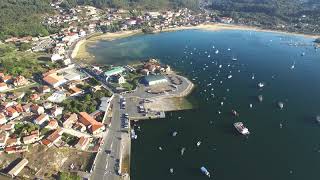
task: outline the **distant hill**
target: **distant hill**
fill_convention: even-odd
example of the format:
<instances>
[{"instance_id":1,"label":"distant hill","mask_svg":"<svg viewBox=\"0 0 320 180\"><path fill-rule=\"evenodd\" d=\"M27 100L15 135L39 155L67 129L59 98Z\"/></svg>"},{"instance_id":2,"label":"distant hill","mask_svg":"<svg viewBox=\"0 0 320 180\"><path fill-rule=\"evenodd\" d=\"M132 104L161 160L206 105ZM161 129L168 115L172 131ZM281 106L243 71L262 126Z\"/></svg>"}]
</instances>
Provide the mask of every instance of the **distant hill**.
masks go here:
<instances>
[{"instance_id":1,"label":"distant hill","mask_svg":"<svg viewBox=\"0 0 320 180\"><path fill-rule=\"evenodd\" d=\"M211 0L211 4L207 8L218 12L222 15L231 16L237 21L241 23L245 23L255 25L260 25L266 27L274 27L278 25L284 24L293 26L295 27L287 27L295 31L320 32L318 25L320 24L320 0Z\"/></svg>"},{"instance_id":2,"label":"distant hill","mask_svg":"<svg viewBox=\"0 0 320 180\"><path fill-rule=\"evenodd\" d=\"M4 39L10 36L26 36L30 35L34 36L41 35L48 35L47 29L41 25L39 17L45 13L51 12L50 4L51 0L0 0L0 39Z\"/></svg>"}]
</instances>

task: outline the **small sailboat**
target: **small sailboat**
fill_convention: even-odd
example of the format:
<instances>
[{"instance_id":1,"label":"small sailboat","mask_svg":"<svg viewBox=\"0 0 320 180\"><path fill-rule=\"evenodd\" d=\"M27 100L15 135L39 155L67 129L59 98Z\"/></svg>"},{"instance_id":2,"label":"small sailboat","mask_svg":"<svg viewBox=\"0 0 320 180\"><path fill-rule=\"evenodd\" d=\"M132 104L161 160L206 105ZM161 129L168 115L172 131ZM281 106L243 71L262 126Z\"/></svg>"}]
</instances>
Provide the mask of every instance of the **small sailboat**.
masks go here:
<instances>
[{"instance_id":1,"label":"small sailboat","mask_svg":"<svg viewBox=\"0 0 320 180\"><path fill-rule=\"evenodd\" d=\"M198 148L201 144L201 141L198 141L196 145L197 145Z\"/></svg>"},{"instance_id":2,"label":"small sailboat","mask_svg":"<svg viewBox=\"0 0 320 180\"><path fill-rule=\"evenodd\" d=\"M226 50L231 51L231 48L229 48Z\"/></svg>"},{"instance_id":3,"label":"small sailboat","mask_svg":"<svg viewBox=\"0 0 320 180\"><path fill-rule=\"evenodd\" d=\"M175 130L172 134L173 137L177 136L177 134L178 134Z\"/></svg>"},{"instance_id":4,"label":"small sailboat","mask_svg":"<svg viewBox=\"0 0 320 180\"><path fill-rule=\"evenodd\" d=\"M319 124L320 122L320 115L317 115L316 118L316 120Z\"/></svg>"},{"instance_id":5,"label":"small sailboat","mask_svg":"<svg viewBox=\"0 0 320 180\"><path fill-rule=\"evenodd\" d=\"M231 112L234 116L238 117L239 115L239 113L237 111L233 110L231 110Z\"/></svg>"},{"instance_id":6,"label":"small sailboat","mask_svg":"<svg viewBox=\"0 0 320 180\"><path fill-rule=\"evenodd\" d=\"M232 77L232 75L228 75L228 79L231 79Z\"/></svg>"},{"instance_id":7,"label":"small sailboat","mask_svg":"<svg viewBox=\"0 0 320 180\"><path fill-rule=\"evenodd\" d=\"M249 107L252 108L253 106L253 104L249 104Z\"/></svg>"},{"instance_id":8,"label":"small sailboat","mask_svg":"<svg viewBox=\"0 0 320 180\"><path fill-rule=\"evenodd\" d=\"M158 147L158 148L161 152L163 150L161 146Z\"/></svg>"},{"instance_id":9,"label":"small sailboat","mask_svg":"<svg viewBox=\"0 0 320 180\"><path fill-rule=\"evenodd\" d=\"M251 79L254 80L255 79L255 75L253 73Z\"/></svg>"},{"instance_id":10,"label":"small sailboat","mask_svg":"<svg viewBox=\"0 0 320 180\"><path fill-rule=\"evenodd\" d=\"M202 166L200 169L203 174L210 178L210 174L208 170L204 167Z\"/></svg>"},{"instance_id":11,"label":"small sailboat","mask_svg":"<svg viewBox=\"0 0 320 180\"><path fill-rule=\"evenodd\" d=\"M208 58L212 57L210 56L212 55L208 55Z\"/></svg>"},{"instance_id":12,"label":"small sailboat","mask_svg":"<svg viewBox=\"0 0 320 180\"><path fill-rule=\"evenodd\" d=\"M258 82L258 87L261 88L263 88L265 86L264 83L260 82L259 84Z\"/></svg>"},{"instance_id":13,"label":"small sailboat","mask_svg":"<svg viewBox=\"0 0 320 180\"><path fill-rule=\"evenodd\" d=\"M218 54L219 52L219 50L217 50L216 49L215 54Z\"/></svg>"},{"instance_id":14,"label":"small sailboat","mask_svg":"<svg viewBox=\"0 0 320 180\"><path fill-rule=\"evenodd\" d=\"M263 101L263 97L264 96L260 95L258 97L259 102L262 102Z\"/></svg>"},{"instance_id":15,"label":"small sailboat","mask_svg":"<svg viewBox=\"0 0 320 180\"><path fill-rule=\"evenodd\" d=\"M174 171L173 168L170 168L169 170L172 175Z\"/></svg>"},{"instance_id":16,"label":"small sailboat","mask_svg":"<svg viewBox=\"0 0 320 180\"><path fill-rule=\"evenodd\" d=\"M181 150L181 156L183 156L186 149L184 146Z\"/></svg>"},{"instance_id":17,"label":"small sailboat","mask_svg":"<svg viewBox=\"0 0 320 180\"><path fill-rule=\"evenodd\" d=\"M284 103L280 101L279 103L278 101L278 105L280 109L283 109L284 105Z\"/></svg>"},{"instance_id":18,"label":"small sailboat","mask_svg":"<svg viewBox=\"0 0 320 180\"><path fill-rule=\"evenodd\" d=\"M294 69L295 67L295 61L292 66L289 68Z\"/></svg>"}]
</instances>

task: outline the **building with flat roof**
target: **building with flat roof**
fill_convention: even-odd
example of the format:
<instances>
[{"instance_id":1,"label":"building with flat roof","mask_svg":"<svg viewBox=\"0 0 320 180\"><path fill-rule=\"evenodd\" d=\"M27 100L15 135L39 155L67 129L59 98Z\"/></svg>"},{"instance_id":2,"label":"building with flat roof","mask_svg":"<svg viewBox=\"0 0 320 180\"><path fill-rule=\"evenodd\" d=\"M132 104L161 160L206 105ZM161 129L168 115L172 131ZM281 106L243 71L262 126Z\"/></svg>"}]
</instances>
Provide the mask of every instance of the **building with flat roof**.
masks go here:
<instances>
[{"instance_id":1,"label":"building with flat roof","mask_svg":"<svg viewBox=\"0 0 320 180\"><path fill-rule=\"evenodd\" d=\"M7 173L12 176L12 178L18 175L22 170L28 163L28 160L24 158L25 159L23 159L14 167Z\"/></svg>"},{"instance_id":2,"label":"building with flat roof","mask_svg":"<svg viewBox=\"0 0 320 180\"><path fill-rule=\"evenodd\" d=\"M112 69L105 72L104 75L108 77L118 74L123 73L121 72L125 71L125 68L119 66L112 68Z\"/></svg>"},{"instance_id":3,"label":"building with flat roof","mask_svg":"<svg viewBox=\"0 0 320 180\"><path fill-rule=\"evenodd\" d=\"M142 83L149 86L155 85L159 84L168 83L168 81L166 77L162 75L147 75L149 76L144 76L142 80Z\"/></svg>"}]
</instances>

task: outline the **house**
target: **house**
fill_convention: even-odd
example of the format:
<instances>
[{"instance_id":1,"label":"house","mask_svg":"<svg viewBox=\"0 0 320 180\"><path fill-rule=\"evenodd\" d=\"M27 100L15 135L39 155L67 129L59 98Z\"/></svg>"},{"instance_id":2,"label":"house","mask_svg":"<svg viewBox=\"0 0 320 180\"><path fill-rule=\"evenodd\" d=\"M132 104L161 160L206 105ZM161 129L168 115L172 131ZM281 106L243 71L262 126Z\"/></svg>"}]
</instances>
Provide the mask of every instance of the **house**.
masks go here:
<instances>
[{"instance_id":1,"label":"house","mask_svg":"<svg viewBox=\"0 0 320 180\"><path fill-rule=\"evenodd\" d=\"M29 162L28 160L24 158L25 159L23 159L8 172L9 176L10 174L12 178L13 178L19 174L28 163Z\"/></svg>"},{"instance_id":2,"label":"house","mask_svg":"<svg viewBox=\"0 0 320 180\"><path fill-rule=\"evenodd\" d=\"M79 122L80 122L85 125L90 133L95 134L96 134L104 130L105 130L105 126L100 122L99 122L94 119L88 114L85 112L80 112L79 115Z\"/></svg>"},{"instance_id":3,"label":"house","mask_svg":"<svg viewBox=\"0 0 320 180\"><path fill-rule=\"evenodd\" d=\"M53 54L51 57L51 62L55 63L54 62L64 59L62 58L64 57L59 54Z\"/></svg>"},{"instance_id":4,"label":"house","mask_svg":"<svg viewBox=\"0 0 320 180\"><path fill-rule=\"evenodd\" d=\"M42 140L42 144L47 145L45 146L51 147L52 145L60 140L62 136L61 136L63 132L62 131L61 129L58 129L56 130L49 135L46 139Z\"/></svg>"},{"instance_id":5,"label":"house","mask_svg":"<svg viewBox=\"0 0 320 180\"><path fill-rule=\"evenodd\" d=\"M150 73L151 72L147 69L143 69L139 72L142 74L148 76Z\"/></svg>"},{"instance_id":6,"label":"house","mask_svg":"<svg viewBox=\"0 0 320 180\"><path fill-rule=\"evenodd\" d=\"M86 130L86 126L84 124L77 122L77 124L76 122L72 128L76 130L81 132L85 132Z\"/></svg>"},{"instance_id":7,"label":"house","mask_svg":"<svg viewBox=\"0 0 320 180\"><path fill-rule=\"evenodd\" d=\"M9 86L8 88L7 84L2 82L1 84L0 82L0 92L3 91L5 91L9 89Z\"/></svg>"},{"instance_id":8,"label":"house","mask_svg":"<svg viewBox=\"0 0 320 180\"><path fill-rule=\"evenodd\" d=\"M30 110L32 103L29 103L22 106L22 109L23 107L24 112L30 112Z\"/></svg>"},{"instance_id":9,"label":"house","mask_svg":"<svg viewBox=\"0 0 320 180\"><path fill-rule=\"evenodd\" d=\"M78 89L75 85L74 87L69 88L70 95L71 97L76 96L77 96L83 93L83 90L79 88Z\"/></svg>"},{"instance_id":10,"label":"house","mask_svg":"<svg viewBox=\"0 0 320 180\"><path fill-rule=\"evenodd\" d=\"M1 81L5 83L7 83L7 84L12 82L12 76L6 75L8 76L5 76L1 77Z\"/></svg>"},{"instance_id":11,"label":"house","mask_svg":"<svg viewBox=\"0 0 320 180\"><path fill-rule=\"evenodd\" d=\"M65 98L66 100L66 93L63 91L57 91L53 93L47 100L54 103L61 103Z\"/></svg>"},{"instance_id":12,"label":"house","mask_svg":"<svg viewBox=\"0 0 320 180\"><path fill-rule=\"evenodd\" d=\"M150 75L148 76L144 76L144 78L142 80L143 83L149 86L161 84L168 83L168 81L165 76L161 75Z\"/></svg>"},{"instance_id":13,"label":"house","mask_svg":"<svg viewBox=\"0 0 320 180\"><path fill-rule=\"evenodd\" d=\"M32 101L36 101L40 100L40 95L38 94L32 94L31 93L30 98Z\"/></svg>"},{"instance_id":14,"label":"house","mask_svg":"<svg viewBox=\"0 0 320 180\"><path fill-rule=\"evenodd\" d=\"M62 84L66 83L66 81L63 76L60 76L56 74L58 73L54 73L52 74L51 74L47 76L46 76L42 79L49 85L55 88L61 86L59 85L64 85Z\"/></svg>"},{"instance_id":15,"label":"house","mask_svg":"<svg viewBox=\"0 0 320 180\"><path fill-rule=\"evenodd\" d=\"M76 121L77 123L78 118L77 114L74 113L70 115L67 115L63 118L65 119L63 123L63 127L66 128L71 128Z\"/></svg>"},{"instance_id":16,"label":"house","mask_svg":"<svg viewBox=\"0 0 320 180\"><path fill-rule=\"evenodd\" d=\"M7 120L4 114L2 113L0 113L0 125L4 124L8 121Z\"/></svg>"},{"instance_id":17,"label":"house","mask_svg":"<svg viewBox=\"0 0 320 180\"><path fill-rule=\"evenodd\" d=\"M35 124L42 125L44 122L49 120L49 116L46 114L42 114L38 116L34 121Z\"/></svg>"},{"instance_id":18,"label":"house","mask_svg":"<svg viewBox=\"0 0 320 180\"><path fill-rule=\"evenodd\" d=\"M9 138L6 143L6 147L14 146L19 145L21 144L20 139L21 138Z\"/></svg>"},{"instance_id":19,"label":"house","mask_svg":"<svg viewBox=\"0 0 320 180\"><path fill-rule=\"evenodd\" d=\"M9 154L15 153L19 153L28 151L28 146L10 146L12 147L7 147L5 148L5 152Z\"/></svg>"},{"instance_id":20,"label":"house","mask_svg":"<svg viewBox=\"0 0 320 180\"><path fill-rule=\"evenodd\" d=\"M12 118L12 119L18 117L19 115L19 113L12 107L8 107L6 110L7 117L8 116Z\"/></svg>"},{"instance_id":21,"label":"house","mask_svg":"<svg viewBox=\"0 0 320 180\"><path fill-rule=\"evenodd\" d=\"M36 130L30 133L30 135L26 136L25 136L21 139L23 139L23 143L26 144L31 144L39 140L39 134L40 136L39 131L40 130Z\"/></svg>"},{"instance_id":22,"label":"house","mask_svg":"<svg viewBox=\"0 0 320 180\"><path fill-rule=\"evenodd\" d=\"M47 102L43 104L44 109L51 109L53 107L52 103L48 102Z\"/></svg>"},{"instance_id":23,"label":"house","mask_svg":"<svg viewBox=\"0 0 320 180\"><path fill-rule=\"evenodd\" d=\"M10 122L6 124L1 126L0 129L3 131L14 131L14 123L10 123Z\"/></svg>"},{"instance_id":24,"label":"house","mask_svg":"<svg viewBox=\"0 0 320 180\"><path fill-rule=\"evenodd\" d=\"M47 128L51 130L56 129L58 128L58 124L57 120L53 119L49 120L49 121L46 127L44 128Z\"/></svg>"},{"instance_id":25,"label":"house","mask_svg":"<svg viewBox=\"0 0 320 180\"><path fill-rule=\"evenodd\" d=\"M50 93L51 90L49 86L43 85L45 86L41 86L39 89L39 92L44 94L45 93Z\"/></svg>"},{"instance_id":26,"label":"house","mask_svg":"<svg viewBox=\"0 0 320 180\"><path fill-rule=\"evenodd\" d=\"M13 82L14 86L22 86L27 84L28 83L27 79L23 76L20 75L18 76L15 78L14 78Z\"/></svg>"},{"instance_id":27,"label":"house","mask_svg":"<svg viewBox=\"0 0 320 180\"><path fill-rule=\"evenodd\" d=\"M59 107L55 106L51 111L51 115L55 117L62 114L64 108L63 107Z\"/></svg>"},{"instance_id":28,"label":"house","mask_svg":"<svg viewBox=\"0 0 320 180\"><path fill-rule=\"evenodd\" d=\"M32 104L31 107L31 112L36 113L39 115L44 113L44 107L40 106L36 104Z\"/></svg>"},{"instance_id":29,"label":"house","mask_svg":"<svg viewBox=\"0 0 320 180\"><path fill-rule=\"evenodd\" d=\"M115 76L116 80L116 81L118 84L122 84L126 82L125 78L121 75L120 74Z\"/></svg>"},{"instance_id":30,"label":"house","mask_svg":"<svg viewBox=\"0 0 320 180\"><path fill-rule=\"evenodd\" d=\"M22 105L20 104L18 104L12 107L19 113L22 113L24 111Z\"/></svg>"},{"instance_id":31,"label":"house","mask_svg":"<svg viewBox=\"0 0 320 180\"><path fill-rule=\"evenodd\" d=\"M80 150L86 150L88 146L88 145L90 142L90 138L86 137L83 137L83 136L79 138L79 140L75 146L75 148L79 149Z\"/></svg>"},{"instance_id":32,"label":"house","mask_svg":"<svg viewBox=\"0 0 320 180\"><path fill-rule=\"evenodd\" d=\"M1 104L2 109L3 108L7 108L12 106L16 104L16 102L12 101L8 102L5 102Z\"/></svg>"},{"instance_id":33,"label":"house","mask_svg":"<svg viewBox=\"0 0 320 180\"><path fill-rule=\"evenodd\" d=\"M5 131L1 131L0 134L0 148L6 147L5 146L7 141L9 137L9 133Z\"/></svg>"}]
</instances>

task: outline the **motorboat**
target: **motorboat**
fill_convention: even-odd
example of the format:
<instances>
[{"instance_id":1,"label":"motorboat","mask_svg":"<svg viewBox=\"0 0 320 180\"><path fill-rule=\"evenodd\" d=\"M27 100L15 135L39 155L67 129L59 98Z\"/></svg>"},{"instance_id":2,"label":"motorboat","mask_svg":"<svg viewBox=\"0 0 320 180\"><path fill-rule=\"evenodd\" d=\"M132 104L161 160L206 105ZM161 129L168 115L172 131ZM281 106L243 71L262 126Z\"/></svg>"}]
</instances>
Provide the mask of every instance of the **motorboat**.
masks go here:
<instances>
[{"instance_id":1,"label":"motorboat","mask_svg":"<svg viewBox=\"0 0 320 180\"><path fill-rule=\"evenodd\" d=\"M237 131L243 135L249 135L250 133L248 129L249 128L246 128L242 122L236 122L235 124L234 122L234 127L235 127Z\"/></svg>"},{"instance_id":2,"label":"motorboat","mask_svg":"<svg viewBox=\"0 0 320 180\"><path fill-rule=\"evenodd\" d=\"M203 165L200 169L203 174L210 178L210 174L208 170L207 170Z\"/></svg>"},{"instance_id":3,"label":"motorboat","mask_svg":"<svg viewBox=\"0 0 320 180\"><path fill-rule=\"evenodd\" d=\"M201 144L201 141L198 141L196 145L197 145L198 148Z\"/></svg>"},{"instance_id":4,"label":"motorboat","mask_svg":"<svg viewBox=\"0 0 320 180\"><path fill-rule=\"evenodd\" d=\"M258 97L259 102L262 102L263 101L263 97L264 96L260 95Z\"/></svg>"},{"instance_id":5,"label":"motorboat","mask_svg":"<svg viewBox=\"0 0 320 180\"><path fill-rule=\"evenodd\" d=\"M233 110L231 112L234 116L238 117L239 115L239 113L237 111Z\"/></svg>"}]
</instances>

